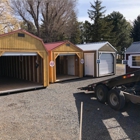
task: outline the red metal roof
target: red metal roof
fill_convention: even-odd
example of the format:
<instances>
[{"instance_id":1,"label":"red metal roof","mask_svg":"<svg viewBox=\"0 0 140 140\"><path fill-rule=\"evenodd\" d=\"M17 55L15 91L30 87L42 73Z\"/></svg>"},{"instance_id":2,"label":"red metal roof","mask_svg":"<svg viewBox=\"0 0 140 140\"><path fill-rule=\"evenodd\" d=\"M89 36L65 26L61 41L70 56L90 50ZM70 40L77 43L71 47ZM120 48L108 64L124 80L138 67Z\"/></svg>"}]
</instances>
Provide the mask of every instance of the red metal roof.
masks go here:
<instances>
[{"instance_id":1,"label":"red metal roof","mask_svg":"<svg viewBox=\"0 0 140 140\"><path fill-rule=\"evenodd\" d=\"M45 47L47 51L50 51L56 48L65 43L66 43L66 41L62 41L60 42L48 43L45 44Z\"/></svg>"}]
</instances>

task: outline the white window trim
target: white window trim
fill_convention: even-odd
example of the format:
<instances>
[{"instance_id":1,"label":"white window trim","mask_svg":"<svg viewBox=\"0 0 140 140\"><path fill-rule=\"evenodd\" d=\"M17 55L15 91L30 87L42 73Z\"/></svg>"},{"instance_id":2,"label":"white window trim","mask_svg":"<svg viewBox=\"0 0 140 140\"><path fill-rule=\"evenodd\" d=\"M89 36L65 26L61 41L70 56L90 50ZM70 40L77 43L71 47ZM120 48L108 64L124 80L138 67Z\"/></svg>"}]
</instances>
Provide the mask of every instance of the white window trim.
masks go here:
<instances>
[{"instance_id":1,"label":"white window trim","mask_svg":"<svg viewBox=\"0 0 140 140\"><path fill-rule=\"evenodd\" d=\"M132 57L135 56L140 56L140 54L134 54L136 55L132 55L128 56L128 66L131 68L140 68L140 66L133 66L132 63Z\"/></svg>"}]
</instances>

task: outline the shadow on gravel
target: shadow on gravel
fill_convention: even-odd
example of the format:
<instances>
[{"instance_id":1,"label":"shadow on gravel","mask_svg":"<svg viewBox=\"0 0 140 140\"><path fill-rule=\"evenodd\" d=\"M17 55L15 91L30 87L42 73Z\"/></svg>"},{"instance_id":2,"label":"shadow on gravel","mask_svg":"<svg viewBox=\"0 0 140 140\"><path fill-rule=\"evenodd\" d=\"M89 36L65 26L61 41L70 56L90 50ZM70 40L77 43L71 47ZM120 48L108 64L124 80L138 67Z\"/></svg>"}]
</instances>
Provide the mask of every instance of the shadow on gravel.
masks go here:
<instances>
[{"instance_id":1,"label":"shadow on gravel","mask_svg":"<svg viewBox=\"0 0 140 140\"><path fill-rule=\"evenodd\" d=\"M80 123L80 116L81 102L83 102L83 116L82 135L82 140L124 140L128 139L135 140L139 140L140 138L140 132L139 134L140 126L140 107L139 105L135 105L131 103L128 103L124 110L120 111L116 111L112 109L106 104L102 104L98 102L94 96L94 94L85 94L84 92L80 92L78 93L73 93L74 98L75 96L75 101L78 112L79 120L79 125Z\"/></svg>"},{"instance_id":2,"label":"shadow on gravel","mask_svg":"<svg viewBox=\"0 0 140 140\"><path fill-rule=\"evenodd\" d=\"M61 81L55 82L56 83L61 83L62 84L66 83L70 83L73 82L71 83L75 82L87 80L92 80L90 79L96 80L96 79L100 80L105 79L109 79L117 76L119 75L108 75L110 76L97 77L91 77L89 76L81 78L74 79Z\"/></svg>"}]
</instances>

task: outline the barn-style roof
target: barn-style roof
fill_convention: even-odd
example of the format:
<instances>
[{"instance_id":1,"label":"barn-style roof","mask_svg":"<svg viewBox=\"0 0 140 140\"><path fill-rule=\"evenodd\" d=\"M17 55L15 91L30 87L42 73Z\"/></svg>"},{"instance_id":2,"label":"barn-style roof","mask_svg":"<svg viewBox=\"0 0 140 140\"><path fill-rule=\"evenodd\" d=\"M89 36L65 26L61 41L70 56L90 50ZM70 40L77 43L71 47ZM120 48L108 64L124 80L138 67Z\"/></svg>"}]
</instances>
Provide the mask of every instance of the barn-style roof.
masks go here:
<instances>
[{"instance_id":1,"label":"barn-style roof","mask_svg":"<svg viewBox=\"0 0 140 140\"><path fill-rule=\"evenodd\" d=\"M131 47L127 48L126 53L140 53L140 42L134 42L129 46Z\"/></svg>"},{"instance_id":2,"label":"barn-style roof","mask_svg":"<svg viewBox=\"0 0 140 140\"><path fill-rule=\"evenodd\" d=\"M108 44L114 51L117 51L110 43L106 41L107 42L98 42L92 43L82 44L78 44L76 45L84 51L95 51L100 49L104 46Z\"/></svg>"},{"instance_id":3,"label":"barn-style roof","mask_svg":"<svg viewBox=\"0 0 140 140\"><path fill-rule=\"evenodd\" d=\"M40 41L42 45L44 50L47 52L45 48L45 45L42 39L26 31L22 29L17 30L6 33L2 34L0 34L0 39L1 41L3 37L5 37L16 34L17 33L21 33L26 34L32 38L33 38L39 41L39 43ZM3 48L3 46L2 44L0 47L0 49L2 45ZM28 44L30 44L29 42ZM26 39L26 41L27 41L27 40Z\"/></svg>"},{"instance_id":4,"label":"barn-style roof","mask_svg":"<svg viewBox=\"0 0 140 140\"><path fill-rule=\"evenodd\" d=\"M42 39L30 33L23 29L20 29L6 33L2 34L0 34L0 37L2 37L10 35L15 33L22 32L29 35L30 36L39 40L42 41Z\"/></svg>"}]
</instances>

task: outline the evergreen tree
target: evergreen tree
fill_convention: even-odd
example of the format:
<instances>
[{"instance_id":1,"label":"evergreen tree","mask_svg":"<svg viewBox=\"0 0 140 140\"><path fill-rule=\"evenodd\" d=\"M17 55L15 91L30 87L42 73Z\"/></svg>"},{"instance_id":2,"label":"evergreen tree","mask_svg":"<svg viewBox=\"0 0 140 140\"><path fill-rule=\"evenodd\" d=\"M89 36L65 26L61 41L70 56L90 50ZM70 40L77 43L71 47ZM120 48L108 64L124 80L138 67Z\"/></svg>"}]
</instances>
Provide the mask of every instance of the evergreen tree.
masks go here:
<instances>
[{"instance_id":1,"label":"evergreen tree","mask_svg":"<svg viewBox=\"0 0 140 140\"><path fill-rule=\"evenodd\" d=\"M104 32L103 33L104 28L104 24L103 19L105 16L104 14L106 10L103 9L106 7L102 7L101 4L102 2L100 0L96 0L94 3L94 5L91 3L90 2L92 10L88 10L89 17L93 23L91 26L91 30L92 34L91 33L92 41L96 42L99 41L100 41L102 40Z\"/></svg>"},{"instance_id":2,"label":"evergreen tree","mask_svg":"<svg viewBox=\"0 0 140 140\"><path fill-rule=\"evenodd\" d=\"M113 35L112 40L111 42L113 46L117 49L120 54L122 54L123 53L125 48L129 47L130 43L131 45L132 39L130 37L131 26L129 22L126 21L126 20L121 13L117 12L112 12L111 14L107 16L107 20L111 22L112 22L113 28L112 33L113 31Z\"/></svg>"},{"instance_id":3,"label":"evergreen tree","mask_svg":"<svg viewBox=\"0 0 140 140\"><path fill-rule=\"evenodd\" d=\"M82 43L87 42L85 43L91 42L91 23L87 21L86 20L83 24L83 22L79 23L80 27L80 31L81 35L80 34L81 42Z\"/></svg>"},{"instance_id":4,"label":"evergreen tree","mask_svg":"<svg viewBox=\"0 0 140 140\"><path fill-rule=\"evenodd\" d=\"M131 37L132 37L134 42L139 41L140 41L140 14L137 18L137 19L134 20L133 26L131 32Z\"/></svg>"}]
</instances>

